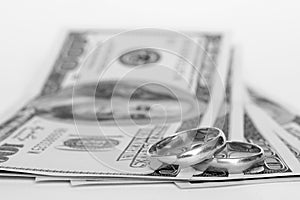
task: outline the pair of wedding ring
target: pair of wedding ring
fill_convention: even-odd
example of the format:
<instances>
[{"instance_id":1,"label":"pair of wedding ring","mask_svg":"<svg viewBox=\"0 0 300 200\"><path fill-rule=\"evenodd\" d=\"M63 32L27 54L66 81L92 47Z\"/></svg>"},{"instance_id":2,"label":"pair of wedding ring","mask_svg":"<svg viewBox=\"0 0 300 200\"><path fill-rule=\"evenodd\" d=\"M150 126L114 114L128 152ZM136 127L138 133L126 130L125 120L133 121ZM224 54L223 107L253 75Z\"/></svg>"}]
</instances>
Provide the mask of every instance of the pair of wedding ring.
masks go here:
<instances>
[{"instance_id":1,"label":"pair of wedding ring","mask_svg":"<svg viewBox=\"0 0 300 200\"><path fill-rule=\"evenodd\" d=\"M264 152L262 148L255 144L236 141L226 141L226 138L222 130L212 127L207 128L200 128L183 131L175 135L167 137L149 147L147 154L148 154L150 162L149 164L151 168L155 170L164 165L178 165L182 168L191 166L198 170L203 171L209 167L212 167L221 169L225 169L230 173L241 173L256 164L262 161L264 157Z\"/></svg>"}]
</instances>

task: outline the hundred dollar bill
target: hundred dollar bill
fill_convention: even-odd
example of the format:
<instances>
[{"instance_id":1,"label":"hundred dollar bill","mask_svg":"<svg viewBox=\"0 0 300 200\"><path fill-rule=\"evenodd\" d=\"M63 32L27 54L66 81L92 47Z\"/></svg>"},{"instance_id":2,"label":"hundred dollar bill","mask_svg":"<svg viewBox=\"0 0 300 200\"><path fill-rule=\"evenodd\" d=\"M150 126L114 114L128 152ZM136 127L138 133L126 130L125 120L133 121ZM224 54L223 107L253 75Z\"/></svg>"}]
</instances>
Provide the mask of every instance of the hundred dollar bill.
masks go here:
<instances>
[{"instance_id":1,"label":"hundred dollar bill","mask_svg":"<svg viewBox=\"0 0 300 200\"><path fill-rule=\"evenodd\" d=\"M150 30L140 30L127 32L89 30L85 31L73 31L68 34L51 72L43 87L42 91L13 117L0 126L0 169L11 172L18 172L42 175L82 177L133 177L171 179L181 179L180 170L173 166L154 171L149 168L146 153L148 146L166 136L171 135L178 131L203 125L211 125L216 118L224 93L221 82L226 81L229 46L226 36L220 33L211 33L207 32L180 34L168 31Z\"/></svg>"},{"instance_id":2,"label":"hundred dollar bill","mask_svg":"<svg viewBox=\"0 0 300 200\"><path fill-rule=\"evenodd\" d=\"M244 141L257 144L265 150L265 155L271 154L270 158L267 156L262 166L254 166L240 174L232 174L223 169L211 169L209 168L204 171L194 176L191 180L221 180L248 179L266 177L289 175L291 173L280 168L277 170L272 168L272 163L278 160L278 163L283 163L282 166L294 169L293 173L298 171L297 163L293 162L296 160L290 160L291 153L286 149L284 144L277 137L271 128L264 126L262 120L257 120L261 117L256 114L254 109L250 109L248 104L246 103L246 111L244 114L244 105L245 99L243 99L244 88L240 76L241 65L240 56L236 56L233 69L238 69L233 71L231 82L232 86L232 97L230 104L231 109L229 121L227 123L230 127L228 139L235 140ZM226 129L222 130L226 133ZM237 119L243 119L240 121ZM246 102L248 102L247 98Z\"/></svg>"},{"instance_id":3,"label":"hundred dollar bill","mask_svg":"<svg viewBox=\"0 0 300 200\"><path fill-rule=\"evenodd\" d=\"M286 146L293 154L298 161L300 166L300 155L299 146L296 146L297 140L293 139L292 141L290 137L286 137L288 133L286 132L290 129L284 129L280 123L280 121L276 122L275 120L274 121L261 110L259 109L261 108L266 111L271 113L274 119L288 119L283 116L290 116L286 114L282 116L281 113L293 113L285 110L278 112L284 108L278 106L278 105L266 97L264 97L261 95L257 96L258 92L254 97L253 91L249 94L252 94L251 98L260 108L254 105L250 105L252 110L254 106L254 113L259 115L263 122L264 126L269 126L273 129L274 133L278 134L283 142ZM282 176L276 176L274 173L274 176L265 178L245 179L239 179L223 181L213 180L207 181L189 181L191 182L176 181L177 185L182 188L189 188L210 187L223 186L236 185L240 185L257 184L275 182L284 182L299 181L297 170L293 170L293 174ZM278 159L274 159L268 158L269 161L264 165L268 166L269 170L273 171L274 169L281 170L285 171L284 166ZM96 180L92 181L80 180L75 180L75 185L81 185L95 184L98 182ZM128 180L128 182L134 182L134 180L119 179L118 184L122 183L126 184ZM248 122L250 126L249 130L253 129L253 123ZM106 180L99 180L99 184L103 185ZM274 153L267 151L268 155L272 155ZM222 130L226 133L226 128ZM268 107L269 111L266 110ZM231 70L229 67L229 72ZM230 75L227 77L231 77ZM277 115L273 114L277 113ZM147 182L146 180L143 182Z\"/></svg>"},{"instance_id":4,"label":"hundred dollar bill","mask_svg":"<svg viewBox=\"0 0 300 200\"><path fill-rule=\"evenodd\" d=\"M61 177L47 176L39 175L35 177L35 182L38 183L69 182L70 182L72 186L91 185L110 185L131 184L146 184L167 183L172 183L172 181L168 180L149 179L137 178L133 178L113 177L98 177L86 179L84 179L81 177L71 177L73 178L67 177Z\"/></svg>"},{"instance_id":5,"label":"hundred dollar bill","mask_svg":"<svg viewBox=\"0 0 300 200\"><path fill-rule=\"evenodd\" d=\"M262 110L267 113L268 122L269 126L272 126L274 130L280 138L290 150L293 154L300 164L300 124L299 117L297 113L296 109L292 108L289 106L283 106L284 104L277 101L273 101L270 97L266 97L258 92L253 90L249 90L249 95L252 101Z\"/></svg>"},{"instance_id":6,"label":"hundred dollar bill","mask_svg":"<svg viewBox=\"0 0 300 200\"><path fill-rule=\"evenodd\" d=\"M238 83L240 80L240 73L238 68L233 66L237 63L233 61L235 56L236 58L237 50L231 50L231 58L229 64L225 90L225 95L223 99L223 102L218 113L218 116L214 125L216 127L222 129L228 139L236 138L236 140L240 139L243 134L243 126L237 124L241 121L239 118L243 118L243 114L242 109L234 108L238 106L242 108L242 100L240 99L240 95L236 95L236 93L240 94L239 91L241 88ZM118 181L112 181L105 178L96 178L94 179L83 179L81 180L75 179L70 180L78 185L91 185L89 184L98 185L102 185L107 183L112 184L114 183L119 184L126 184L135 183L136 181L146 183L152 183L153 180L144 180L142 181L134 179L128 178L119 178ZM48 181L47 177L43 177L38 180ZM234 134L230 134L234 131L238 132ZM231 113L234 111L234 114ZM234 102L234 104L231 103Z\"/></svg>"},{"instance_id":7,"label":"hundred dollar bill","mask_svg":"<svg viewBox=\"0 0 300 200\"><path fill-rule=\"evenodd\" d=\"M215 125L223 130L226 135L226 137L232 140L243 140L260 145L265 150L265 158L264 162L254 166L240 174L231 174L223 169L207 169L203 172L194 175L190 181L176 181L175 184L182 188L212 187L233 185L265 183L275 181L291 181L291 177L295 178L299 173L299 166L293 155L281 140L278 139L272 127L268 125L266 117L256 108L249 104L246 105L246 112L244 112L243 97L243 87L241 82L239 69L235 69L241 66L239 62L235 62L234 67L230 67L228 73L228 80L226 86L226 101L223 101L228 105L220 107L223 109L226 107L226 112L220 112ZM84 185L90 182L86 180L76 180L76 184L78 185L82 183ZM242 120L242 125L237 124L235 120L239 116ZM130 182L132 180L120 179L118 183L123 183ZM97 180L91 181L93 184L97 184ZM99 180L99 184L103 185L103 180Z\"/></svg>"},{"instance_id":8,"label":"hundred dollar bill","mask_svg":"<svg viewBox=\"0 0 300 200\"><path fill-rule=\"evenodd\" d=\"M274 178L275 182L280 176L280 181L287 181L299 174L300 167L293 155L281 140L277 136L272 126L268 123L268 119L262 114L258 108L249 103L249 98L247 94L245 99L239 97L245 97L243 85L241 81L239 71L238 73L233 73L232 78L233 85L241 85L238 87L233 87L231 108L232 107L240 106L234 109L239 112L233 112L233 107L230 113L233 117L229 118L229 123L227 120L227 124L231 124L231 126L237 126L241 128L231 129L232 132L229 131L229 135L232 134L231 139L243 140L247 142L254 143L264 148L265 156L264 162L253 166L249 169L240 174L231 174L223 169L207 169L205 173L200 174L202 179L193 177L190 181L176 181L176 184L181 188L190 188L213 187L245 184L264 183L269 182ZM240 116L242 112L242 127L234 121L236 115ZM241 66L239 62L234 65L237 68ZM237 131L239 129L239 133L234 133L233 131ZM246 102L246 105L240 102L242 101ZM242 139L239 134L243 133ZM235 94L233 93L241 95L239 96L233 95ZM226 133L226 128L222 130ZM235 72L239 70L232 70ZM214 176L216 178L210 178Z\"/></svg>"},{"instance_id":9,"label":"hundred dollar bill","mask_svg":"<svg viewBox=\"0 0 300 200\"><path fill-rule=\"evenodd\" d=\"M113 185L140 184L148 184L167 183L173 183L173 181L171 180L150 179L148 178L144 179L144 178L131 178L125 177L127 178L121 177L89 177L85 179L82 177L62 177L48 176L38 175L34 177L36 183L48 183L63 182L67 182L71 183L72 186L76 186L87 185L85 186L92 185Z\"/></svg>"},{"instance_id":10,"label":"hundred dollar bill","mask_svg":"<svg viewBox=\"0 0 300 200\"><path fill-rule=\"evenodd\" d=\"M238 112L238 109L235 109L235 113L234 117L231 113L234 106L242 106L240 99L239 101L239 96L233 94L238 88L232 79L232 78L239 79L239 72L236 72L237 68L233 68L233 58L235 54L232 52L237 52L233 50L231 52L231 57L230 57L227 77L225 91L225 95L223 99L223 102L218 113L218 116L214 125L216 127L222 129L228 139L231 139L232 134L228 133L234 131L238 128L231 128L234 126L241 127L236 124L240 121L235 119L236 118L243 118L243 113ZM66 181L70 181L72 185L102 185L111 184L109 185L118 184L125 184L148 183L159 183L159 181L164 182L165 184L166 180L155 180L148 179L124 178L99 178L99 177L83 179L84 178L76 177L71 178L69 177L64 177L36 176L36 182L62 181L62 180ZM243 128L237 132L242 135L243 133ZM235 121L236 120L234 124L229 125L229 121ZM237 104L231 105L232 100ZM169 183L173 183L172 181L168 181ZM230 118L234 118L233 120L230 120ZM234 73L237 76L233 76ZM237 135L233 137L238 137Z\"/></svg>"},{"instance_id":11,"label":"hundred dollar bill","mask_svg":"<svg viewBox=\"0 0 300 200\"><path fill-rule=\"evenodd\" d=\"M233 140L240 141L244 140L243 131L243 100L241 95L243 86L241 79L240 54L240 48L235 47L231 52L231 56L228 73L226 82L225 97L219 111L218 116L213 126L220 128L225 134L227 140Z\"/></svg>"},{"instance_id":12,"label":"hundred dollar bill","mask_svg":"<svg viewBox=\"0 0 300 200\"><path fill-rule=\"evenodd\" d=\"M144 179L138 178L140 179L126 178L100 178L102 179L97 179L79 180L75 180L77 179L70 180L71 186L81 186L100 185L124 185L143 184L160 184L173 183L167 180L150 180Z\"/></svg>"},{"instance_id":13,"label":"hundred dollar bill","mask_svg":"<svg viewBox=\"0 0 300 200\"><path fill-rule=\"evenodd\" d=\"M228 178L222 179L217 178L208 180L177 181L176 185L181 188L196 188L215 187L224 186L243 185L276 182L296 181L300 171L300 167L293 155L280 139L276 135L276 134L270 126L266 127L264 123L265 121L264 116L260 116L260 111L250 106L246 106L244 118L244 134L246 142L252 142L259 145L264 149L266 156L264 163L254 166L240 174L228 174L224 173L222 174ZM217 173L216 169L214 172Z\"/></svg>"},{"instance_id":14,"label":"hundred dollar bill","mask_svg":"<svg viewBox=\"0 0 300 200\"><path fill-rule=\"evenodd\" d=\"M249 89L249 95L252 101L258 106L266 112L266 113L277 123L272 125L276 127L278 125L283 130L277 132L279 137L280 137L286 141L288 141L293 147L297 149L297 151L300 151L300 119L299 112L297 112L297 109L293 108L290 106L286 104L277 101L270 97L266 97L266 96L255 90L251 89ZM278 130L278 126L277 129Z\"/></svg>"},{"instance_id":15,"label":"hundred dollar bill","mask_svg":"<svg viewBox=\"0 0 300 200\"><path fill-rule=\"evenodd\" d=\"M5 171L0 171L0 177L5 177L14 178L18 177L23 178L34 178L37 177L33 174L27 173L11 172Z\"/></svg>"}]
</instances>

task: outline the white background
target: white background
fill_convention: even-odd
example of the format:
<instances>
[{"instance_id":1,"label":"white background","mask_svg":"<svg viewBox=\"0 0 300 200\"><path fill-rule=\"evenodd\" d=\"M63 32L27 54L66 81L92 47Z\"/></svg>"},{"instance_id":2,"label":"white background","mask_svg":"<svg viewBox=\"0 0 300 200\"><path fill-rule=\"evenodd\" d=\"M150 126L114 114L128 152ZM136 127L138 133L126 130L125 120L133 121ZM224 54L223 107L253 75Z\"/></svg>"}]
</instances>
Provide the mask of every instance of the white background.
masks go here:
<instances>
[{"instance_id":1,"label":"white background","mask_svg":"<svg viewBox=\"0 0 300 200\"><path fill-rule=\"evenodd\" d=\"M300 4L296 1L238 1L192 1L186 0L181 2L156 0L116 1L93 1L89 0L51 1L15 1L0 2L0 53L1 57L0 68L0 113L8 113L20 106L20 102L24 102L37 91L46 77L53 62L54 49L58 48L58 38L63 29L88 27L97 28L126 28L124 29L151 27L178 30L200 30L209 29L226 30L232 32L234 42L242 46L243 50L243 57L244 77L247 82L282 99L300 110L300 96L298 87L300 83L300 50ZM251 186L245 186L192 190L180 190L171 185L141 186L91 187L71 188L66 184L35 184L29 180L17 181L16 180L0 180L1 197L12 197L22 199L54 198L91 199L99 198L150 199L162 198L183 199L189 198L234 199L298 199L298 190L300 183L279 183Z\"/></svg>"}]
</instances>

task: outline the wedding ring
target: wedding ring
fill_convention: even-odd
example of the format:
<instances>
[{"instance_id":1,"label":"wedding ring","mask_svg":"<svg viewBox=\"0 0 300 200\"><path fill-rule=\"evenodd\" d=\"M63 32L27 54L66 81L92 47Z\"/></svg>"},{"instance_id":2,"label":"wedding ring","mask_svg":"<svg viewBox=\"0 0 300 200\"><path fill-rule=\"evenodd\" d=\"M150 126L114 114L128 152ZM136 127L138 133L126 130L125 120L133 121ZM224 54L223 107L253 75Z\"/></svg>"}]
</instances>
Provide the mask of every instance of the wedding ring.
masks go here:
<instances>
[{"instance_id":1,"label":"wedding ring","mask_svg":"<svg viewBox=\"0 0 300 200\"><path fill-rule=\"evenodd\" d=\"M180 132L175 135L167 137L158 142L154 144L148 149L147 154L149 158L150 162L149 166L153 169L157 169L158 166L162 164L169 164L178 165L181 167L186 167L191 166L213 157L214 154L219 151L224 147L226 140L225 136L222 130L216 128L210 127L208 128L198 128Z\"/></svg>"},{"instance_id":2,"label":"wedding ring","mask_svg":"<svg viewBox=\"0 0 300 200\"><path fill-rule=\"evenodd\" d=\"M264 150L259 146L255 144L236 141L230 141L226 143L226 144L223 150L215 154L213 158L211 159L193 166L196 170L205 171L209 167L218 168L216 169L226 170L230 173L242 173L254 165L259 163L259 162L263 161L264 157Z\"/></svg>"}]
</instances>

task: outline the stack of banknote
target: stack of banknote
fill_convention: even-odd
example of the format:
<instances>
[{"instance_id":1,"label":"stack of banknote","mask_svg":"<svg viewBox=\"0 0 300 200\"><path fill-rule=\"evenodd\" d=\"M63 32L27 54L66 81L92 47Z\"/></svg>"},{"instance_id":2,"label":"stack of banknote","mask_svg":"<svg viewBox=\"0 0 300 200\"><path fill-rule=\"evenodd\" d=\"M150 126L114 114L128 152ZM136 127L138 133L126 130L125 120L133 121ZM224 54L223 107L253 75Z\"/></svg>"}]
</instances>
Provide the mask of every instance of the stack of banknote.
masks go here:
<instances>
[{"instance_id":1,"label":"stack of banknote","mask_svg":"<svg viewBox=\"0 0 300 200\"><path fill-rule=\"evenodd\" d=\"M50 182L63 181L70 182L72 186L89 185L142 184L174 183L181 188L197 188L300 180L300 118L297 112L282 102L278 102L264 92L243 84L241 73L242 68L240 50L232 44L227 34L222 32L177 32L168 30L148 29L139 29L130 31L110 30L74 30L67 33L55 60L50 74L35 97L10 118L2 120L0 127L0 177L23 177L34 178L36 182ZM164 138L192 128L217 127L223 131L228 141L241 141L258 145L264 150L264 160L258 164L249 166L246 170L233 173L225 168L199 168L194 166L184 167L176 165L168 165L155 169L149 167L149 156L147 152L149 147Z\"/></svg>"}]
</instances>

